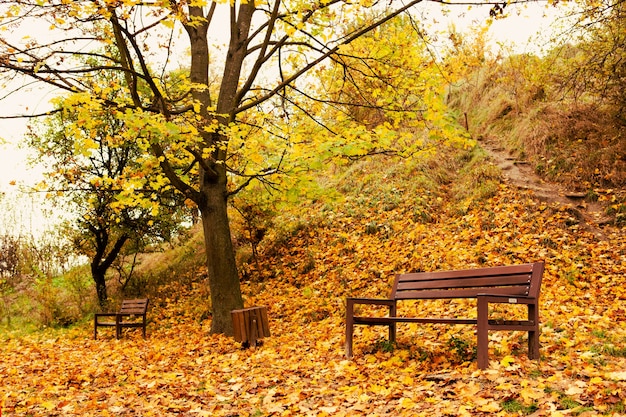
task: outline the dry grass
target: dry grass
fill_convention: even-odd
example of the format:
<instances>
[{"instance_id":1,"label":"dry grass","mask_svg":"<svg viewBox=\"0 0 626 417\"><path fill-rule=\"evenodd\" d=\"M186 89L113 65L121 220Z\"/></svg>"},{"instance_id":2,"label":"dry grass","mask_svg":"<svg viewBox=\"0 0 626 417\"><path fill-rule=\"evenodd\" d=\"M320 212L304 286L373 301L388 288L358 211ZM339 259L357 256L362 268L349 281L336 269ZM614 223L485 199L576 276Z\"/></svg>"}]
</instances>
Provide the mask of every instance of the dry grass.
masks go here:
<instances>
[{"instance_id":1,"label":"dry grass","mask_svg":"<svg viewBox=\"0 0 626 417\"><path fill-rule=\"evenodd\" d=\"M528 67L512 67L506 64L486 66L470 76L470 80L452 92L450 104L468 116L471 133L477 137L485 137L498 142L515 157L528 159L534 166L536 171L546 179L559 182L573 190L588 191L597 188L626 188L626 126L616 118L614 109L591 102L584 103L565 100L560 97L551 97L549 85L545 89L540 81L528 79Z\"/></svg>"}]
</instances>

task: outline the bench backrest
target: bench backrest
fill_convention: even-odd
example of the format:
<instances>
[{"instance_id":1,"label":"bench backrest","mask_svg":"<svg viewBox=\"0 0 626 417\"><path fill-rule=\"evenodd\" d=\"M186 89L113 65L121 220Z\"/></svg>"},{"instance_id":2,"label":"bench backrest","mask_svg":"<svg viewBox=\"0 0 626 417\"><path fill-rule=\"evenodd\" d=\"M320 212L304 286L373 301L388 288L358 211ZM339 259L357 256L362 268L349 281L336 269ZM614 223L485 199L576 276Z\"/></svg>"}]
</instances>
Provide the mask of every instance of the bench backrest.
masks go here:
<instances>
[{"instance_id":1,"label":"bench backrest","mask_svg":"<svg viewBox=\"0 0 626 417\"><path fill-rule=\"evenodd\" d=\"M147 311L148 303L148 299L135 299L131 300L123 300L118 314L129 315L145 315Z\"/></svg>"},{"instance_id":2,"label":"bench backrest","mask_svg":"<svg viewBox=\"0 0 626 417\"><path fill-rule=\"evenodd\" d=\"M498 294L522 296L530 296L538 299L544 267L544 262L537 262L528 264L461 270L412 273L396 275L390 298L399 300L406 299L427 299L472 298L480 294Z\"/></svg>"}]
</instances>

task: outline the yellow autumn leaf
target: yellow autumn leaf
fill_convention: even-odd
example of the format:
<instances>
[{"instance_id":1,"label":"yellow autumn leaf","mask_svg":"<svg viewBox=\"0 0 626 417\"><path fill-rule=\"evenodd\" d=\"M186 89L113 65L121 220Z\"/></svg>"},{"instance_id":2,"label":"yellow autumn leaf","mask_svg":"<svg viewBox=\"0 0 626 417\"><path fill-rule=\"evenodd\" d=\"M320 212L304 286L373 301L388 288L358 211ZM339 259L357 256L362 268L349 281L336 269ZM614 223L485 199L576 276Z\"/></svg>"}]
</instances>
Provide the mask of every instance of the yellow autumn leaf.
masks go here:
<instances>
[{"instance_id":1,"label":"yellow autumn leaf","mask_svg":"<svg viewBox=\"0 0 626 417\"><path fill-rule=\"evenodd\" d=\"M410 386L414 384L414 379L411 377L407 375L405 375L399 380L405 385Z\"/></svg>"},{"instance_id":2,"label":"yellow autumn leaf","mask_svg":"<svg viewBox=\"0 0 626 417\"><path fill-rule=\"evenodd\" d=\"M399 403L402 408L406 409L410 409L414 408L416 404L413 400L409 398L403 397L400 401Z\"/></svg>"},{"instance_id":3,"label":"yellow autumn leaf","mask_svg":"<svg viewBox=\"0 0 626 417\"><path fill-rule=\"evenodd\" d=\"M500 411L501 407L499 403L497 401L493 400L491 401L478 407L477 410L481 412L490 413L494 413Z\"/></svg>"},{"instance_id":4,"label":"yellow autumn leaf","mask_svg":"<svg viewBox=\"0 0 626 417\"><path fill-rule=\"evenodd\" d=\"M456 416L469 417L472 415L472 414L466 405L461 405L455 414Z\"/></svg>"},{"instance_id":5,"label":"yellow autumn leaf","mask_svg":"<svg viewBox=\"0 0 626 417\"><path fill-rule=\"evenodd\" d=\"M525 388L524 388L519 392L520 396L524 399L525 403L531 403L535 400L539 399L545 396L545 392L541 389L530 386Z\"/></svg>"},{"instance_id":6,"label":"yellow autumn leaf","mask_svg":"<svg viewBox=\"0 0 626 417\"><path fill-rule=\"evenodd\" d=\"M41 405L42 407L49 411L53 410L56 406L53 402L49 401L44 401L46 402L42 402Z\"/></svg>"},{"instance_id":7,"label":"yellow autumn leaf","mask_svg":"<svg viewBox=\"0 0 626 417\"><path fill-rule=\"evenodd\" d=\"M565 392L566 395L571 396L575 396L584 393L584 389L581 387L573 385L574 386L570 386Z\"/></svg>"},{"instance_id":8,"label":"yellow autumn leaf","mask_svg":"<svg viewBox=\"0 0 626 417\"><path fill-rule=\"evenodd\" d=\"M603 381L604 380L600 377L596 376L596 377L591 378L589 382L591 384L601 384Z\"/></svg>"},{"instance_id":9,"label":"yellow autumn leaf","mask_svg":"<svg viewBox=\"0 0 626 417\"><path fill-rule=\"evenodd\" d=\"M508 355L501 359L500 364L501 366L506 368L507 367L511 366L515 361L515 360L516 359L509 355Z\"/></svg>"}]
</instances>

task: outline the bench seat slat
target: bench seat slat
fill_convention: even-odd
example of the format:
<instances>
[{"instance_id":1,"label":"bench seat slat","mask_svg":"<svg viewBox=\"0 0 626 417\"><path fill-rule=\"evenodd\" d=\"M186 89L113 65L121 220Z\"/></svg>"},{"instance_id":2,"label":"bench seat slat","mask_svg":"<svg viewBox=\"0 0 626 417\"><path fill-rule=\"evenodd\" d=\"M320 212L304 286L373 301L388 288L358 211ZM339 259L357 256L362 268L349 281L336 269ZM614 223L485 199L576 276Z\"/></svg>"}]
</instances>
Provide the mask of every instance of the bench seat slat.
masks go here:
<instances>
[{"instance_id":1,"label":"bench seat slat","mask_svg":"<svg viewBox=\"0 0 626 417\"><path fill-rule=\"evenodd\" d=\"M463 318L445 318L425 317L421 318L411 317L374 317L354 316L354 324L385 325L396 322L408 323L453 324L477 324L477 319ZM535 325L535 322L531 320L499 320L489 320L487 324L506 330L525 330L520 328L521 327L526 326L531 327Z\"/></svg>"},{"instance_id":2,"label":"bench seat slat","mask_svg":"<svg viewBox=\"0 0 626 417\"><path fill-rule=\"evenodd\" d=\"M486 294L520 296L524 296L528 294L528 286L513 286L500 288L490 287L468 288L444 290L416 290L397 292L394 299L401 300L424 299L445 299L468 298L474 298L481 294Z\"/></svg>"},{"instance_id":3,"label":"bench seat slat","mask_svg":"<svg viewBox=\"0 0 626 417\"><path fill-rule=\"evenodd\" d=\"M533 268L533 264L526 264L522 265L505 266L484 268L447 271L417 272L402 274L402 280L423 280L425 281L441 279L449 279L469 277L490 277L488 276L497 277L517 274L528 275L532 274Z\"/></svg>"},{"instance_id":4,"label":"bench seat slat","mask_svg":"<svg viewBox=\"0 0 626 417\"><path fill-rule=\"evenodd\" d=\"M125 309L121 309L118 314L123 315L141 315L144 313L144 309L134 308L131 309L127 308Z\"/></svg>"},{"instance_id":5,"label":"bench seat slat","mask_svg":"<svg viewBox=\"0 0 626 417\"><path fill-rule=\"evenodd\" d=\"M433 323L456 324L477 324L477 319L451 318L437 318L419 317L421 318L413 317L368 317L354 316L354 324L387 325L394 322L413 323Z\"/></svg>"},{"instance_id":6,"label":"bench seat slat","mask_svg":"<svg viewBox=\"0 0 626 417\"><path fill-rule=\"evenodd\" d=\"M535 322L532 320L488 320L488 324L491 326L496 326L500 329L507 330L522 330L521 327L531 327L535 326Z\"/></svg>"}]
</instances>

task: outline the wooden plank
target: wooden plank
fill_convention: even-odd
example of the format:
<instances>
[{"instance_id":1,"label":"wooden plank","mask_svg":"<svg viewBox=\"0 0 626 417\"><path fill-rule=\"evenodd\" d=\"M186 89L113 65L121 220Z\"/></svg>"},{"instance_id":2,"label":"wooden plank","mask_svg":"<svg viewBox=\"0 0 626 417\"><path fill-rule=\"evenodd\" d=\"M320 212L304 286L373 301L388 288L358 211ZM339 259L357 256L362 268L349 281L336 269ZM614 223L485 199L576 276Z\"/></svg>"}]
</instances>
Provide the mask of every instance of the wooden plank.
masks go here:
<instances>
[{"instance_id":1,"label":"wooden plank","mask_svg":"<svg viewBox=\"0 0 626 417\"><path fill-rule=\"evenodd\" d=\"M244 335L244 338L245 342L250 343L251 339L251 334L249 318L250 318L249 310L247 309L246 309L242 311Z\"/></svg>"},{"instance_id":2,"label":"wooden plank","mask_svg":"<svg viewBox=\"0 0 626 417\"><path fill-rule=\"evenodd\" d=\"M262 306L260 312L261 310L261 326L262 330L261 334L265 337L269 337L271 336L269 326L269 324L267 312L267 308L264 306Z\"/></svg>"},{"instance_id":3,"label":"wooden plank","mask_svg":"<svg viewBox=\"0 0 626 417\"><path fill-rule=\"evenodd\" d=\"M478 294L502 294L516 296L525 296L528 292L528 286L513 286L500 288L488 287L484 287L464 289L438 290L421 290L403 291L395 295L397 300L435 299L444 299L467 298L476 298Z\"/></svg>"},{"instance_id":4,"label":"wooden plank","mask_svg":"<svg viewBox=\"0 0 626 417\"><path fill-rule=\"evenodd\" d=\"M235 310L231 311L231 316L233 321L234 335L235 340L239 342L243 342L244 340L245 335L243 330L242 329L242 315L241 311L240 311Z\"/></svg>"},{"instance_id":5,"label":"wooden plank","mask_svg":"<svg viewBox=\"0 0 626 417\"><path fill-rule=\"evenodd\" d=\"M534 264L525 264L521 265L504 266L483 268L446 271L418 272L411 273L400 274L401 280L413 280L417 281L422 280L454 279L468 277L474 277L503 276L515 274L528 274L532 273Z\"/></svg>"},{"instance_id":6,"label":"wooden plank","mask_svg":"<svg viewBox=\"0 0 626 417\"><path fill-rule=\"evenodd\" d=\"M388 325L391 323L424 323L435 324L439 323L444 324L477 324L477 319L463 318L446 318L424 317L370 317L354 316L354 324L384 325Z\"/></svg>"},{"instance_id":7,"label":"wooden plank","mask_svg":"<svg viewBox=\"0 0 626 417\"><path fill-rule=\"evenodd\" d=\"M270 336L269 335L269 324L267 316L267 308L264 306L260 306L250 310L253 317L253 319L256 323L256 328L258 339Z\"/></svg>"},{"instance_id":8,"label":"wooden plank","mask_svg":"<svg viewBox=\"0 0 626 417\"><path fill-rule=\"evenodd\" d=\"M267 316L267 309L264 305L257 307L253 307L231 311L231 316L233 321L234 333L234 337L236 341L244 343L256 344L257 340L270 336L269 323Z\"/></svg>"},{"instance_id":9,"label":"wooden plank","mask_svg":"<svg viewBox=\"0 0 626 417\"><path fill-rule=\"evenodd\" d=\"M517 285L524 285L528 286L530 282L530 275L508 275L510 276L486 277L478 277L460 278L440 280L420 281L413 281L401 280L398 284L396 292L407 290L420 289L447 289L462 288L485 287L503 287Z\"/></svg>"}]
</instances>

